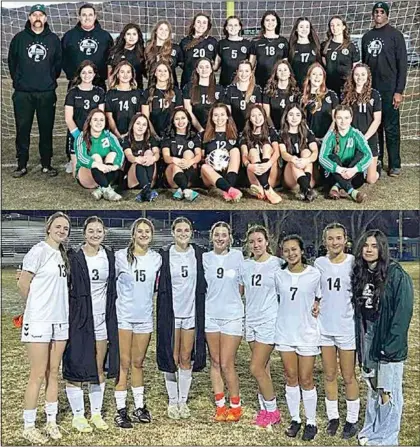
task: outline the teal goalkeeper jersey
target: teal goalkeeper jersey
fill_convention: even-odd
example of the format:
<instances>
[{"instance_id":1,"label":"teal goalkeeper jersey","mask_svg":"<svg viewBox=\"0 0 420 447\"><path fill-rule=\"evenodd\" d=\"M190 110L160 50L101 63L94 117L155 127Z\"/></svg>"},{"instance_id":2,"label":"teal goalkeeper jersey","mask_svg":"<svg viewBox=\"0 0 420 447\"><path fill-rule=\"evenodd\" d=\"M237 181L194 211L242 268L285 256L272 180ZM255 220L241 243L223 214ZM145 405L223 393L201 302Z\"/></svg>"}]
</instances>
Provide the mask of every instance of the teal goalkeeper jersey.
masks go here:
<instances>
[{"instance_id":1,"label":"teal goalkeeper jersey","mask_svg":"<svg viewBox=\"0 0 420 447\"><path fill-rule=\"evenodd\" d=\"M366 139L362 133L353 127L352 126L344 137L338 133L339 137L339 150L337 155L344 165L346 165L354 159L356 152L360 152L364 155L355 166L360 173L366 170L372 161L372 153ZM321 148L319 158L319 162L327 172L332 173L336 172L338 164L329 157L334 153L337 142L336 141L336 133L332 131L329 131L324 138Z\"/></svg>"}]
</instances>

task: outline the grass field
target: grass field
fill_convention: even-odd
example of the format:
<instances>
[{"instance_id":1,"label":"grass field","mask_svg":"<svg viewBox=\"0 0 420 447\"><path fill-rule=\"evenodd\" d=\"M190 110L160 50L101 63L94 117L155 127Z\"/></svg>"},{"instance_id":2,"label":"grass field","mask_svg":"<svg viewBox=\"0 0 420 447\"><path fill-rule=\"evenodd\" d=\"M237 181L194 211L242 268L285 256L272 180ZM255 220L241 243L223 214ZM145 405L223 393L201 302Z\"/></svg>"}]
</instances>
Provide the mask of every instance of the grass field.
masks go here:
<instances>
[{"instance_id":1,"label":"grass field","mask_svg":"<svg viewBox=\"0 0 420 447\"><path fill-rule=\"evenodd\" d=\"M289 420L284 395L284 380L281 360L275 352L272 357L272 375L284 421L272 433L256 429L251 423L257 409L256 385L248 370L250 357L248 346L243 341L238 356L237 366L239 373L242 399L245 411L243 419L233 426L229 424L216 424L212 422L213 406L209 369L194 375L189 404L192 411L192 418L187 421L173 421L166 417L166 392L162 375L157 370L155 362L155 339L152 339L145 366L146 394L147 403L153 414L153 424L137 426L132 430L122 430L112 426L112 418L114 413L113 382L108 380L104 403L105 417L112 427L107 433L94 432L88 435L80 435L71 431L71 414L64 390L64 383L60 384L60 411L58 420L64 435L61 445L301 445L300 439L292 440L283 433ZM28 373L28 361L20 340L20 331L12 326L11 317L22 310L22 303L17 293L14 277L14 270L2 270L2 289L3 293L2 314L2 445L26 445L20 435L22 427L22 401ZM420 373L419 356L420 322L419 318L420 304L419 263L408 263L403 266L413 278L415 289L415 308L409 336L409 357L406 363L404 378L404 397L405 401L400 438L400 445L420 445L420 401L419 397ZM319 432L312 445L357 445L356 441L345 442L338 437L330 437L325 433L326 421L321 366L318 358L315 374L318 391L318 418ZM366 389L361 381L361 395L362 401L361 416L363 420ZM38 410L38 420L42 425L46 419L41 404ZM340 399L340 416L345 420L345 401ZM40 401L44 398L42 390Z\"/></svg>"}]
</instances>

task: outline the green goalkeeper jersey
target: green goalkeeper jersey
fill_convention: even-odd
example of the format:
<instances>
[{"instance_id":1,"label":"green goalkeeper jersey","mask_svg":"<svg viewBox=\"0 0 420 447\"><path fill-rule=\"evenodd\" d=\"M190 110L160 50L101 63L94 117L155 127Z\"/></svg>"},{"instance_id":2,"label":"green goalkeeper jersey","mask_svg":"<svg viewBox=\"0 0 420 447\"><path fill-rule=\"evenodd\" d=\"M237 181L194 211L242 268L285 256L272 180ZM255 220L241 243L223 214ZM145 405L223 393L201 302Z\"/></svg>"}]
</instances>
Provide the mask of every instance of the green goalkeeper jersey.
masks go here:
<instances>
[{"instance_id":1,"label":"green goalkeeper jersey","mask_svg":"<svg viewBox=\"0 0 420 447\"><path fill-rule=\"evenodd\" d=\"M344 166L348 165L354 158L357 151L363 154L363 156L355 166L360 173L366 170L372 161L372 153L366 139L362 133L353 127L352 126L344 137L338 133L339 139L339 151L335 154L335 148L337 143L336 138L336 133L333 131L329 131L323 140L319 157L319 162L328 173L335 173L337 169L338 163L332 160L330 156L334 153L341 161Z\"/></svg>"}]
</instances>

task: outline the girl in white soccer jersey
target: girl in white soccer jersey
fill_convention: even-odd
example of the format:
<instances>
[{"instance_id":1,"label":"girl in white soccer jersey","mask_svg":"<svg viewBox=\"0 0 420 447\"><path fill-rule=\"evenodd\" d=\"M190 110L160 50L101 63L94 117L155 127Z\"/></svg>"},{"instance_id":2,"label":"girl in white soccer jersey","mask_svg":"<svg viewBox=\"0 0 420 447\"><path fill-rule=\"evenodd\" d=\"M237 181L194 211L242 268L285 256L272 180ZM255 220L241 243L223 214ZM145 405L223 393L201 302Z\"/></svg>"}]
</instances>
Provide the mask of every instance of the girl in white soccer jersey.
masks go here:
<instances>
[{"instance_id":1,"label":"girl in white soccer jersey","mask_svg":"<svg viewBox=\"0 0 420 447\"><path fill-rule=\"evenodd\" d=\"M351 278L354 256L344 252L347 242L347 232L345 227L338 223L331 223L324 228L323 239L328 251L328 255L317 258L314 265L321 273L321 281L322 301L318 320L320 325L322 358L324 374L325 398L328 420L327 432L332 436L336 434L339 424L337 371L337 350L339 355L341 373L344 381L346 392L347 415L341 438L348 439L356 435L360 404L358 383L355 376L355 333L354 312L351 300Z\"/></svg>"},{"instance_id":2,"label":"girl in white soccer jersey","mask_svg":"<svg viewBox=\"0 0 420 447\"><path fill-rule=\"evenodd\" d=\"M63 357L63 378L67 381L66 392L73 414L72 427L82 433L89 433L94 430L85 417L84 412L84 399L82 387L83 382L89 382L89 397L91 409L91 417L90 421L97 430L105 430L109 428L101 415L105 386L104 362L108 351L107 378L114 378L118 376L119 366L118 333L116 310L116 297L115 257L112 250L104 246L105 228L103 221L95 216L90 216L84 223L83 232L85 240L84 244L76 250L70 250L69 255L71 270L71 281L69 305L69 339Z\"/></svg>"},{"instance_id":3,"label":"girl in white soccer jersey","mask_svg":"<svg viewBox=\"0 0 420 447\"><path fill-rule=\"evenodd\" d=\"M250 254L250 258L244 261L243 279L246 304L245 330L246 340L249 344L252 352L250 368L251 373L257 381L259 389L258 398L260 405L260 409L255 420L255 424L263 428L280 423L281 417L277 404L276 398L271 378L269 361L274 345L278 301L275 280L275 276L283 261L272 255L269 245L269 237L267 229L260 225L254 225L247 231L246 240Z\"/></svg>"},{"instance_id":4,"label":"girl in white soccer jersey","mask_svg":"<svg viewBox=\"0 0 420 447\"><path fill-rule=\"evenodd\" d=\"M23 319L22 342L26 342L30 366L29 379L24 398L24 410L23 415L24 423L23 438L34 444L44 444L49 440L35 427L38 398L41 386L45 377L45 409L47 420L45 431L48 437L54 440L60 440L62 436L56 422L56 417L58 410L58 376L59 368L68 336L68 319L69 315L68 294L68 285L69 263L64 243L70 234L70 220L65 214L58 212L49 217L46 226L46 240L38 243L25 255L18 285L20 295L27 300Z\"/></svg>"},{"instance_id":5,"label":"girl in white soccer jersey","mask_svg":"<svg viewBox=\"0 0 420 447\"><path fill-rule=\"evenodd\" d=\"M235 367L236 354L243 335L243 327L244 307L241 296L243 289L242 283L243 261L242 251L230 249L232 235L230 226L224 222L217 222L212 226L210 234L213 250L203 255L203 263L207 284L205 326L206 338L211 358L210 376L212 383L216 406L215 421L220 422L224 421L231 422L239 421L242 411L239 390L239 379ZM227 383L230 400L230 409L225 404L224 384L222 373Z\"/></svg>"},{"instance_id":6,"label":"girl in white soccer jersey","mask_svg":"<svg viewBox=\"0 0 420 447\"><path fill-rule=\"evenodd\" d=\"M131 231L131 239L128 248L116 251L117 299L117 313L119 333L120 367L119 378L115 391L117 414L114 419L117 426L121 428L132 428L132 421L146 423L151 422L151 415L144 402L144 388L143 365L153 330L153 296L155 288L156 278L161 266L161 256L149 248L152 241L154 230L152 222L144 218L139 218L133 223ZM127 411L126 401L127 395L127 378L131 366L131 383L135 407L134 413L130 416Z\"/></svg>"},{"instance_id":7,"label":"girl in white soccer jersey","mask_svg":"<svg viewBox=\"0 0 420 447\"><path fill-rule=\"evenodd\" d=\"M304 247L302 239L297 235L288 235L282 241L283 258L287 261L287 265L281 270L276 273L276 280L277 290L280 297L276 327L276 350L280 351L281 357L284 365L286 380L286 399L292 422L286 431L286 435L295 438L301 427L301 420L299 414L301 388L306 419L306 423L302 440L307 441L314 439L317 432L316 419L317 393L313 377L313 371L316 357L319 353L320 332L316 318L319 312L319 302L321 295L319 270L307 264L304 255Z\"/></svg>"},{"instance_id":8,"label":"girl in white soccer jersey","mask_svg":"<svg viewBox=\"0 0 420 447\"><path fill-rule=\"evenodd\" d=\"M192 243L193 229L191 222L183 217L177 217L172 224L172 232L175 243L161 250L162 262L157 299L157 361L159 369L164 371L166 388L168 393L169 403L167 413L170 419L190 418L190 411L187 404L189 390L192 383L192 371L201 371L206 365L206 350L204 328L204 314L206 285L203 266L203 249Z\"/></svg>"}]
</instances>

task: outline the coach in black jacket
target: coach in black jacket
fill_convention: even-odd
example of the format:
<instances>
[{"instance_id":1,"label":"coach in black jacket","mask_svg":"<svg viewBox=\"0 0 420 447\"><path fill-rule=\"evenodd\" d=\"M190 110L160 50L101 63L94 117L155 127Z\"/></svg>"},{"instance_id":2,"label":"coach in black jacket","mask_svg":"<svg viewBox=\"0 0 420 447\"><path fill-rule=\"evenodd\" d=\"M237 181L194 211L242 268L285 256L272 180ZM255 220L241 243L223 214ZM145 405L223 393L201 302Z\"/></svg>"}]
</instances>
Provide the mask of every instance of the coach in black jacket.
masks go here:
<instances>
[{"instance_id":1,"label":"coach in black jacket","mask_svg":"<svg viewBox=\"0 0 420 447\"><path fill-rule=\"evenodd\" d=\"M157 300L157 362L159 370L165 372L174 373L178 370L174 360L173 353L175 334L175 320L173 308L172 286L170 268L170 261L169 257L170 253L169 246L160 251L162 258L162 265L159 280ZM197 372L203 370L206 365L206 346L204 329L205 325L205 296L207 288L207 284L204 275L204 271L202 257L204 250L195 244L190 244L194 248L197 265L197 278L195 300L195 340L192 354L193 364L192 372Z\"/></svg>"},{"instance_id":2,"label":"coach in black jacket","mask_svg":"<svg viewBox=\"0 0 420 447\"><path fill-rule=\"evenodd\" d=\"M87 382L99 384L99 380L96 359L96 348L89 274L85 256L82 249L70 250L68 254L70 262L69 320L69 339L63 357L63 378L72 382ZM107 378L117 378L119 373L119 349L118 330L116 310L116 301L117 297L116 286L115 257L113 251L105 247L106 254L109 262L109 272L107 288L106 315L105 313L108 342L108 367Z\"/></svg>"},{"instance_id":3,"label":"coach in black jacket","mask_svg":"<svg viewBox=\"0 0 420 447\"><path fill-rule=\"evenodd\" d=\"M12 97L16 124L16 155L18 163L17 169L13 172L13 177L18 178L27 174L27 165L29 157L30 135L35 112L36 112L40 137L39 142L39 150L42 168L42 173L51 176L57 176L57 170L51 167L51 161L53 153L53 130L57 97L56 95L57 81L61 71L62 56L59 38L50 30L44 5L37 4L32 7L24 30L15 35L11 41L8 56L8 65L13 84L14 92Z\"/></svg>"},{"instance_id":4,"label":"coach in black jacket","mask_svg":"<svg viewBox=\"0 0 420 447\"><path fill-rule=\"evenodd\" d=\"M388 157L388 174L394 177L398 176L401 170L400 147L400 117L399 108L402 101L407 77L407 51L404 37L400 31L389 25L389 5L385 2L380 1L374 4L372 13L375 25L373 29L364 35L362 39L362 60L370 67L372 75L372 87L378 90L382 97L382 123L378 130L380 151L379 156L380 161L383 162L384 148L384 132L385 132Z\"/></svg>"},{"instance_id":5,"label":"coach in black jacket","mask_svg":"<svg viewBox=\"0 0 420 447\"><path fill-rule=\"evenodd\" d=\"M99 86L106 90L105 81L107 77L107 61L109 57L109 51L113 44L113 40L111 36L107 31L103 30L97 19L96 11L94 6L88 3L83 5L79 9L79 20L75 27L65 33L62 39L61 43L63 55L63 69L68 80L71 81L74 77L77 69L81 62L88 59L95 63L98 69L100 80Z\"/></svg>"}]
</instances>

